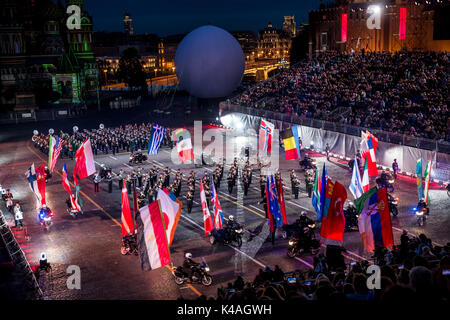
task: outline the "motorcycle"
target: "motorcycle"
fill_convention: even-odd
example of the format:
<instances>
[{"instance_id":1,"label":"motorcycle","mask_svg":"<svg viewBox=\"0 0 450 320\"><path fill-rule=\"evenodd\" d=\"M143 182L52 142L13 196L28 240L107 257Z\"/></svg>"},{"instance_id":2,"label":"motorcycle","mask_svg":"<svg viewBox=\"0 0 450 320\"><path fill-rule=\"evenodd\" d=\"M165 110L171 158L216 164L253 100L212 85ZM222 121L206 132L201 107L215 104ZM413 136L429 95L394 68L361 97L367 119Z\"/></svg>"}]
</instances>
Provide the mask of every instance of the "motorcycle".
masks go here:
<instances>
[{"instance_id":1,"label":"motorcycle","mask_svg":"<svg viewBox=\"0 0 450 320\"><path fill-rule=\"evenodd\" d=\"M69 214L74 218L76 219L81 212L75 209L70 208L70 209L68 208L67 210L68 214Z\"/></svg>"},{"instance_id":2,"label":"motorcycle","mask_svg":"<svg viewBox=\"0 0 450 320\"><path fill-rule=\"evenodd\" d=\"M289 246L287 250L287 257L293 258L297 255L301 253L309 251L313 255L318 254L320 247L320 243L315 237L310 228L306 228L303 238L304 236L304 240L302 242L300 238L291 238L288 243Z\"/></svg>"},{"instance_id":3,"label":"motorcycle","mask_svg":"<svg viewBox=\"0 0 450 320\"><path fill-rule=\"evenodd\" d=\"M298 238L303 229L302 224L301 224L298 219L297 221L291 224L285 225L282 226L282 237L283 239L292 238ZM314 232L315 228L315 223L310 219L309 218L306 222L307 226Z\"/></svg>"},{"instance_id":4,"label":"motorcycle","mask_svg":"<svg viewBox=\"0 0 450 320\"><path fill-rule=\"evenodd\" d=\"M358 229L358 218L359 216L357 215L356 208L353 206L349 205L344 211L345 223L345 231L357 231Z\"/></svg>"},{"instance_id":5,"label":"motorcycle","mask_svg":"<svg viewBox=\"0 0 450 320\"><path fill-rule=\"evenodd\" d=\"M186 273L181 265L172 271L174 278L176 285L181 285L186 282L195 283L201 283L205 286L211 286L213 279L208 273L210 269L205 262L202 262L200 266L193 271L192 277L188 277L187 271Z\"/></svg>"},{"instance_id":6,"label":"motorcycle","mask_svg":"<svg viewBox=\"0 0 450 320\"><path fill-rule=\"evenodd\" d=\"M412 210L414 211L416 216L417 216L417 221L418 225L422 227L425 224L426 220L426 216L429 215L429 208L423 203L419 202L418 206Z\"/></svg>"},{"instance_id":7,"label":"motorcycle","mask_svg":"<svg viewBox=\"0 0 450 320\"><path fill-rule=\"evenodd\" d=\"M299 165L302 169L302 170L306 171L307 169L311 169L316 170L317 168L317 164L316 159L308 158L305 157L303 160L299 161Z\"/></svg>"},{"instance_id":8,"label":"motorcycle","mask_svg":"<svg viewBox=\"0 0 450 320\"><path fill-rule=\"evenodd\" d=\"M227 234L227 230L226 232L225 229L214 230L211 231L210 238L210 242L212 246L216 243L230 244L231 243L236 242L237 246L237 247L241 247L242 243L242 236L244 231L243 227L239 225L238 227L234 228Z\"/></svg>"},{"instance_id":9,"label":"motorcycle","mask_svg":"<svg viewBox=\"0 0 450 320\"><path fill-rule=\"evenodd\" d=\"M42 212L39 213L39 220L41 225L43 226L44 230L45 231L49 231L49 229L52 223L52 218L54 215L55 214L51 211L47 214L49 215L46 215Z\"/></svg>"},{"instance_id":10,"label":"motorcycle","mask_svg":"<svg viewBox=\"0 0 450 320\"><path fill-rule=\"evenodd\" d=\"M132 154L129 159L129 164L133 164L141 163L147 160L147 156L141 153L134 153L136 154Z\"/></svg>"},{"instance_id":11,"label":"motorcycle","mask_svg":"<svg viewBox=\"0 0 450 320\"><path fill-rule=\"evenodd\" d=\"M390 174L387 174L387 179L385 180L381 179L381 177L376 179L376 182L379 189L383 188L387 188L387 192L389 193L393 193L394 192L394 188L393 184L395 180L394 179Z\"/></svg>"},{"instance_id":12,"label":"motorcycle","mask_svg":"<svg viewBox=\"0 0 450 320\"><path fill-rule=\"evenodd\" d=\"M138 249L136 241L136 238L133 236L125 236L122 241L121 252L122 256L123 255L133 254L138 255Z\"/></svg>"},{"instance_id":13,"label":"motorcycle","mask_svg":"<svg viewBox=\"0 0 450 320\"><path fill-rule=\"evenodd\" d=\"M390 212L395 218L398 214L398 209L397 207L399 198L397 197L394 198L394 197L389 194L388 195L389 210Z\"/></svg>"}]
</instances>

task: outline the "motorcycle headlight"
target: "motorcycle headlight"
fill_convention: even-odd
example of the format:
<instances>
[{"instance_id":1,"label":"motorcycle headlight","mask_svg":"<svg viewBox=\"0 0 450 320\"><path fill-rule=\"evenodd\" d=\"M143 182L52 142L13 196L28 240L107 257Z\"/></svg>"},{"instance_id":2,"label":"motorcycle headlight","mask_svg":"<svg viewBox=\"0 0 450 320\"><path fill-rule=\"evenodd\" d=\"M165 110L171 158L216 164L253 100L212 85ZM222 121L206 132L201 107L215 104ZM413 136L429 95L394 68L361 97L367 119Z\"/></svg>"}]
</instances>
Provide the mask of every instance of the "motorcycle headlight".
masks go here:
<instances>
[{"instance_id":1,"label":"motorcycle headlight","mask_svg":"<svg viewBox=\"0 0 450 320\"><path fill-rule=\"evenodd\" d=\"M293 240L289 240L288 244L291 246L293 246L295 242Z\"/></svg>"},{"instance_id":2,"label":"motorcycle headlight","mask_svg":"<svg viewBox=\"0 0 450 320\"><path fill-rule=\"evenodd\" d=\"M392 204L397 205L398 203L398 202L394 200L393 202L392 200Z\"/></svg>"},{"instance_id":3,"label":"motorcycle headlight","mask_svg":"<svg viewBox=\"0 0 450 320\"><path fill-rule=\"evenodd\" d=\"M48 221L52 219L50 217L46 217L45 219L44 217L44 221Z\"/></svg>"},{"instance_id":4,"label":"motorcycle headlight","mask_svg":"<svg viewBox=\"0 0 450 320\"><path fill-rule=\"evenodd\" d=\"M421 216L424 214L423 211L418 211L417 210L416 215Z\"/></svg>"},{"instance_id":5,"label":"motorcycle headlight","mask_svg":"<svg viewBox=\"0 0 450 320\"><path fill-rule=\"evenodd\" d=\"M241 234L240 233L244 232L243 231L242 228L238 229L234 232Z\"/></svg>"},{"instance_id":6,"label":"motorcycle headlight","mask_svg":"<svg viewBox=\"0 0 450 320\"><path fill-rule=\"evenodd\" d=\"M309 224L308 226L310 229L315 228L315 224Z\"/></svg>"},{"instance_id":7,"label":"motorcycle headlight","mask_svg":"<svg viewBox=\"0 0 450 320\"><path fill-rule=\"evenodd\" d=\"M393 184L394 182L394 180L392 179L390 180L388 180L390 184Z\"/></svg>"},{"instance_id":8,"label":"motorcycle headlight","mask_svg":"<svg viewBox=\"0 0 450 320\"><path fill-rule=\"evenodd\" d=\"M205 268L206 273L207 272L211 271L210 270L210 269L207 265Z\"/></svg>"}]
</instances>

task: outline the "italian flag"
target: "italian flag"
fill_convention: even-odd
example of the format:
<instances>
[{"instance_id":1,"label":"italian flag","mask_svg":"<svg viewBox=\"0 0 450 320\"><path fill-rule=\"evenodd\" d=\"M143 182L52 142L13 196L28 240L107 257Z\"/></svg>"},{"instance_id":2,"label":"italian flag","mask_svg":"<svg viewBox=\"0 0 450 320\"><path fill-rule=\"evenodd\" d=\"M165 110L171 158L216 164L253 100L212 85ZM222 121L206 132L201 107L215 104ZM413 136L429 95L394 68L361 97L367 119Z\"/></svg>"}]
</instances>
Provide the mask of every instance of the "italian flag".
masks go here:
<instances>
[{"instance_id":1,"label":"italian flag","mask_svg":"<svg viewBox=\"0 0 450 320\"><path fill-rule=\"evenodd\" d=\"M363 174L362 183L363 193L369 191L369 175L368 171L367 158L365 159L364 170Z\"/></svg>"},{"instance_id":2,"label":"italian flag","mask_svg":"<svg viewBox=\"0 0 450 320\"><path fill-rule=\"evenodd\" d=\"M91 146L90 139L87 139L78 149L75 156L77 173L79 178L83 179L96 172L94 159Z\"/></svg>"}]
</instances>

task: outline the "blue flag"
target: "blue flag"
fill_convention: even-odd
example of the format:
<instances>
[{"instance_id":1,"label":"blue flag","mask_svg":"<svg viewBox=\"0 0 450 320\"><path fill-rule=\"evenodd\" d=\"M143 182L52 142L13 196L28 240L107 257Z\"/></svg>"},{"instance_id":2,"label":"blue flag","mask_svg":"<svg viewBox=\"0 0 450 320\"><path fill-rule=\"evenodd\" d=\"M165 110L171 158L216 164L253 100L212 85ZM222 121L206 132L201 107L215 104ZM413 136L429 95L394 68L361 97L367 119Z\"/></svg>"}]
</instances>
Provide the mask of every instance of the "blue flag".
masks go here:
<instances>
[{"instance_id":1,"label":"blue flag","mask_svg":"<svg viewBox=\"0 0 450 320\"><path fill-rule=\"evenodd\" d=\"M321 201L320 212L318 212L318 219L316 220L321 221L322 219L322 214L324 209L325 201L324 201L326 194L327 178L327 172L325 162L324 162L323 166L323 170L321 179L322 179L321 183L320 198Z\"/></svg>"},{"instance_id":2,"label":"blue flag","mask_svg":"<svg viewBox=\"0 0 450 320\"><path fill-rule=\"evenodd\" d=\"M269 176L267 176L267 186L266 186L268 194L267 199L268 197L268 213L273 215L275 218L276 223L276 227L280 227L283 226L283 221L279 204L277 197L277 193L273 175L270 176L270 182L269 180Z\"/></svg>"},{"instance_id":3,"label":"blue flag","mask_svg":"<svg viewBox=\"0 0 450 320\"><path fill-rule=\"evenodd\" d=\"M149 141L148 150L148 155L153 155L157 154L161 144L164 138L165 132L165 128L157 124L153 124L153 127Z\"/></svg>"}]
</instances>

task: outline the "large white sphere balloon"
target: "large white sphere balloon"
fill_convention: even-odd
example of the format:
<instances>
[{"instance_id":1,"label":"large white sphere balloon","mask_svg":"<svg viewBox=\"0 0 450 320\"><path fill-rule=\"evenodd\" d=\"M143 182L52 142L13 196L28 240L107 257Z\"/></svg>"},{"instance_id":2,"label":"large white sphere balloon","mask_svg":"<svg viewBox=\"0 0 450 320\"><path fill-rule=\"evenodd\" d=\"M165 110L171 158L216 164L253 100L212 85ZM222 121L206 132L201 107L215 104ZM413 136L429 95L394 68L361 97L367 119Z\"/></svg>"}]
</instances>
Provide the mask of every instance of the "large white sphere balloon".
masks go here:
<instances>
[{"instance_id":1,"label":"large white sphere balloon","mask_svg":"<svg viewBox=\"0 0 450 320\"><path fill-rule=\"evenodd\" d=\"M241 82L245 67L245 57L239 42L228 32L220 28L213 26L203 26L194 30L184 37L184 38L178 46L175 58L176 73L181 87L188 91L192 95L201 98L212 98L225 97L234 91Z\"/></svg>"}]
</instances>

